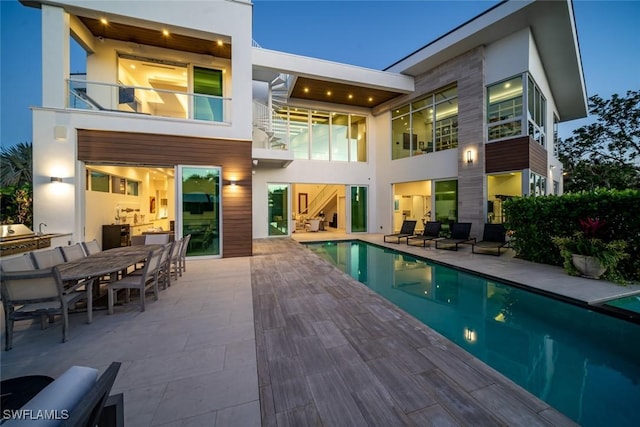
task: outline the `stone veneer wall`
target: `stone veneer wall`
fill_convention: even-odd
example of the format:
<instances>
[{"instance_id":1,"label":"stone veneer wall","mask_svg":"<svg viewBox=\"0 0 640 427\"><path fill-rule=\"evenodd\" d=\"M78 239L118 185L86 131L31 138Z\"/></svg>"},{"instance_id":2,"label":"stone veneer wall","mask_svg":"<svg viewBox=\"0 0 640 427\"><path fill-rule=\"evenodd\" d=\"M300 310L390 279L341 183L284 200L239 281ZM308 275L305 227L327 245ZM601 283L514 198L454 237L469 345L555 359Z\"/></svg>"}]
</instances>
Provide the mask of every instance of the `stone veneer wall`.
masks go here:
<instances>
[{"instance_id":1,"label":"stone veneer wall","mask_svg":"<svg viewBox=\"0 0 640 427\"><path fill-rule=\"evenodd\" d=\"M459 148L458 165L458 221L463 222L469 222L473 223L471 236L481 238L485 220L485 207L487 198L484 172L485 168L484 147L484 121L486 106L484 72L484 47L478 47L459 56L415 78L416 91L410 97L417 98L424 94L432 92L457 81L458 93L458 144ZM467 164L467 150L473 151L473 164Z\"/></svg>"}]
</instances>

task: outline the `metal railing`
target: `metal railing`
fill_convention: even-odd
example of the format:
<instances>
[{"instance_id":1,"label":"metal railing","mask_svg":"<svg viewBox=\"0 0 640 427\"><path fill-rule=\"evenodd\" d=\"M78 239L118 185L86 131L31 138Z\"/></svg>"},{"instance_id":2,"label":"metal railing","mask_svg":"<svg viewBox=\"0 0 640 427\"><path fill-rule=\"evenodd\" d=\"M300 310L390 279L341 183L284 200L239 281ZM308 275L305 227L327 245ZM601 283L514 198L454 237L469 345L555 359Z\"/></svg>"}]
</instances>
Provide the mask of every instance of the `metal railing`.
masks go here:
<instances>
[{"instance_id":1,"label":"metal railing","mask_svg":"<svg viewBox=\"0 0 640 427\"><path fill-rule=\"evenodd\" d=\"M131 86L88 81L83 79L68 79L68 108L115 112L132 113L136 114L224 123L230 123L231 111L231 98L192 93L185 91L179 91L149 87Z\"/></svg>"}]
</instances>

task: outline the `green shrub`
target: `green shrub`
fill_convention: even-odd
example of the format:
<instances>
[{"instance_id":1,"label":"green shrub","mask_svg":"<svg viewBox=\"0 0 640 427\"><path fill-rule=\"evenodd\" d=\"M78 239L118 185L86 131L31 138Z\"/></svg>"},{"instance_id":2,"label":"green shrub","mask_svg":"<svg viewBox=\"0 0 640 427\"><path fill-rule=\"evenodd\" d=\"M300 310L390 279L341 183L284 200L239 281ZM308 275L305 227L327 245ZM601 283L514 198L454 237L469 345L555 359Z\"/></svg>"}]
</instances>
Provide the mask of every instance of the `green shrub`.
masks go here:
<instances>
[{"instance_id":1,"label":"green shrub","mask_svg":"<svg viewBox=\"0 0 640 427\"><path fill-rule=\"evenodd\" d=\"M602 239L606 242L621 240L626 242L626 252L629 256L619 262L618 269L624 279L630 281L640 281L640 214L640 190L602 190L598 189L590 192L570 193L559 196L529 197L513 198L504 202L504 212L507 219L506 227L513 232L514 239L512 245L518 257L536 262L554 265L563 265L563 258L557 245L552 242L554 237L570 237L580 230L580 220L586 218L598 218L606 225L602 231Z\"/></svg>"}]
</instances>

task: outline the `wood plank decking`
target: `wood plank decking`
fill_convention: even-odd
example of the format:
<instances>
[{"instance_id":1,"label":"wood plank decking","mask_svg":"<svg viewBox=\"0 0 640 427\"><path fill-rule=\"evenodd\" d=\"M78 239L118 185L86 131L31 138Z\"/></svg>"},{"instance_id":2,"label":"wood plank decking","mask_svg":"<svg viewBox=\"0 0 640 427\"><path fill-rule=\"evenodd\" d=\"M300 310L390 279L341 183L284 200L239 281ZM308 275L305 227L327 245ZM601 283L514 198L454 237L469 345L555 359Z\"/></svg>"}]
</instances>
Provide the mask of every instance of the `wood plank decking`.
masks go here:
<instances>
[{"instance_id":1,"label":"wood plank decking","mask_svg":"<svg viewBox=\"0 0 640 427\"><path fill-rule=\"evenodd\" d=\"M255 239L251 267L259 390L263 426L394 426L398 425L433 426L471 425L476 426L500 426L575 425L572 421L397 307L290 239Z\"/></svg>"}]
</instances>

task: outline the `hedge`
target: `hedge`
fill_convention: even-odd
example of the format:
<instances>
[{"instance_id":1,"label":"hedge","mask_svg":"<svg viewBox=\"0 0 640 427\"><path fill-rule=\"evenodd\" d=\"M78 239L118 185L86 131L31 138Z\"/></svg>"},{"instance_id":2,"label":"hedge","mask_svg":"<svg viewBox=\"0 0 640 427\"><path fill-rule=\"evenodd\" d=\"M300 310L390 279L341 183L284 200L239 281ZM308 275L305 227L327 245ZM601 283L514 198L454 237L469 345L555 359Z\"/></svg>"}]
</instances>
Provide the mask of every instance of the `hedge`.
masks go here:
<instances>
[{"instance_id":1,"label":"hedge","mask_svg":"<svg viewBox=\"0 0 640 427\"><path fill-rule=\"evenodd\" d=\"M590 192L569 193L559 196L525 197L517 197L505 201L504 210L507 219L505 226L515 235L511 246L515 249L517 257L535 262L557 265L562 265L562 258L559 250L550 239L555 236L569 236L580 230L579 219L598 218L605 222L605 240L625 240L628 245L626 251L630 256L619 265L620 271L625 279L631 281L640 281L640 190L604 190L598 189Z\"/></svg>"}]
</instances>

